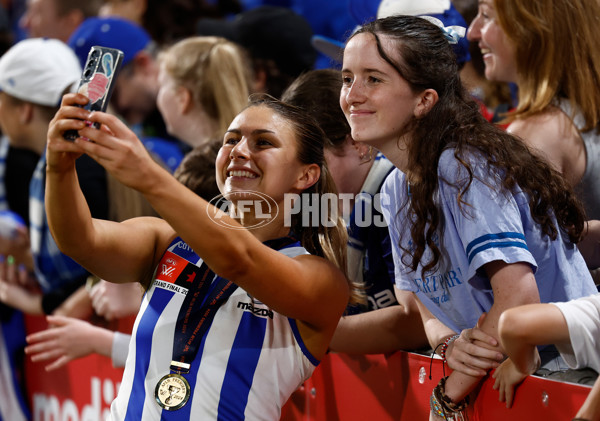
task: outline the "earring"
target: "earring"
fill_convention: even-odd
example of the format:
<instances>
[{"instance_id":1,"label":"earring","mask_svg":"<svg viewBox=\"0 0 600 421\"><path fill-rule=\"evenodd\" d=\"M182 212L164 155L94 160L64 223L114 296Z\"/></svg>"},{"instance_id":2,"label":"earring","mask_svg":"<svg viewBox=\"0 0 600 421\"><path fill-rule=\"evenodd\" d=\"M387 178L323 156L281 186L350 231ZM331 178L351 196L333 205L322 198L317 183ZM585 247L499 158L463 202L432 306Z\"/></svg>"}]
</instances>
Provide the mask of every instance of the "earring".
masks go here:
<instances>
[{"instance_id":1,"label":"earring","mask_svg":"<svg viewBox=\"0 0 600 421\"><path fill-rule=\"evenodd\" d=\"M372 146L369 146L368 152L366 153L361 153L359 156L361 163L367 163L373 160L374 156L374 150Z\"/></svg>"}]
</instances>

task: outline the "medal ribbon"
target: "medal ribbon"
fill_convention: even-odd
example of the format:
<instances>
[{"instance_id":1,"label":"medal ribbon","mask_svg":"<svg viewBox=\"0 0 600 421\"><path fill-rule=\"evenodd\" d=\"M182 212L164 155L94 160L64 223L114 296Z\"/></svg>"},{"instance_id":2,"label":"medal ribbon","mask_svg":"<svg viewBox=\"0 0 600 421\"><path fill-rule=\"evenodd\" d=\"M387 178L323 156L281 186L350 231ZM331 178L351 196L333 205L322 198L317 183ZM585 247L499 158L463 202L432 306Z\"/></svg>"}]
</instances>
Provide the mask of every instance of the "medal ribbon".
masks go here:
<instances>
[{"instance_id":1,"label":"medal ribbon","mask_svg":"<svg viewBox=\"0 0 600 421\"><path fill-rule=\"evenodd\" d=\"M176 326L171 370L187 373L189 366L197 354L198 348L206 331L210 326L220 305L227 300L237 287L234 283L217 276L203 263L200 268L190 263L186 266L191 266L190 270L197 274L196 279L187 294L180 310Z\"/></svg>"},{"instance_id":2,"label":"medal ribbon","mask_svg":"<svg viewBox=\"0 0 600 421\"><path fill-rule=\"evenodd\" d=\"M172 371L187 373L190 365L196 356L203 337L210 326L219 308L231 295L238 286L234 283L218 276L204 263L199 267L189 262L178 276L176 283L180 285L187 281L193 280L180 310L176 326L171 367ZM276 250L284 248L299 242L294 238L290 236L264 242L264 244Z\"/></svg>"}]
</instances>

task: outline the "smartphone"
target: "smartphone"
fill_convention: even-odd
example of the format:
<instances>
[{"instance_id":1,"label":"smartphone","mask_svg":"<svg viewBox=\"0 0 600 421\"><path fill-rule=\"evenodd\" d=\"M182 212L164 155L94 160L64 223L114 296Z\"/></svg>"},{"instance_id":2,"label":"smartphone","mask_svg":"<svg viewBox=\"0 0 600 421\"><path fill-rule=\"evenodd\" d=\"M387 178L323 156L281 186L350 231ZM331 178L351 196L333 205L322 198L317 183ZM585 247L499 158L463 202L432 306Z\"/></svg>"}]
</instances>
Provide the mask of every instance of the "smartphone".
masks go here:
<instances>
[{"instance_id":1,"label":"smartphone","mask_svg":"<svg viewBox=\"0 0 600 421\"><path fill-rule=\"evenodd\" d=\"M94 111L105 111L116 82L117 75L123 60L123 52L117 49L110 48L99 46L93 46L90 50L83 70L78 89L78 92L87 96L90 101L83 107L91 112ZM69 130L64 133L65 140L73 141L79 136L78 132L74 130ZM94 127L98 127L97 123L94 123Z\"/></svg>"}]
</instances>

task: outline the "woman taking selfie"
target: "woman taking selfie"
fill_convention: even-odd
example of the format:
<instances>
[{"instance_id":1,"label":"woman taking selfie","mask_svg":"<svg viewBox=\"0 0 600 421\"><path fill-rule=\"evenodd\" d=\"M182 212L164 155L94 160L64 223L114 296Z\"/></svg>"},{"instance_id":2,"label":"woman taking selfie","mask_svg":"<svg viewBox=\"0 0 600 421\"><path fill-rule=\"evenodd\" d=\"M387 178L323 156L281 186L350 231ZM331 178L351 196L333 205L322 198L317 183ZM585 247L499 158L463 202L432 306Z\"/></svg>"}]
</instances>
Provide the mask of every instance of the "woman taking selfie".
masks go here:
<instances>
[{"instance_id":1,"label":"woman taking selfie","mask_svg":"<svg viewBox=\"0 0 600 421\"><path fill-rule=\"evenodd\" d=\"M216 161L217 182L223 194L231 203L229 216L195 195L152 161L135 135L115 117L104 113L89 113L78 107L88 100L80 95L67 95L48 131L47 206L51 229L61 249L98 276L117 282L138 279L148 287L137 318L121 387L111 409L111 419L247 419L276 420L289 395L309 376L324 355L338 321L348 302L349 287L341 267L345 267L345 228L341 219L325 226L304 226L293 218L290 228L284 224L284 199L286 194L333 192L323 155L320 128L296 109L270 99L255 100L232 121ZM116 224L92 219L78 187L73 164L81 152L93 157L121 182L143 193L163 218L138 218ZM81 137L71 143L64 140L62 134L69 129L78 130ZM101 131L86 126L85 120L102 124ZM268 214L269 223L261 223Z\"/></svg>"}]
</instances>

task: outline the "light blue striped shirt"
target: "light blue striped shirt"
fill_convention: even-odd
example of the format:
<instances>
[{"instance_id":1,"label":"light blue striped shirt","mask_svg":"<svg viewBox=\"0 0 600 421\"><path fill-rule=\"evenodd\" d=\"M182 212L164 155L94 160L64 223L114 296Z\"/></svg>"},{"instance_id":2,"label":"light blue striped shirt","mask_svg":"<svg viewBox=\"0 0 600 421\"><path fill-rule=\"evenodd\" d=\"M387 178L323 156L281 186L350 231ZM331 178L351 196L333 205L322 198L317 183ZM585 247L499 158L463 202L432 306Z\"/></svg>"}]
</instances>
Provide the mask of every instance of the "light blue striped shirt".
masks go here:
<instances>
[{"instance_id":1,"label":"light blue striped shirt","mask_svg":"<svg viewBox=\"0 0 600 421\"><path fill-rule=\"evenodd\" d=\"M457 202L457 189L443 180L451 182L465 179L466 171L456 160L451 149L441 154L438 170L440 182L436 200L441 204L443 227L441 238L436 240L444 255L434 272L422 277L420 265L415 273L401 262L402 252L398 245L401 233L409 229L405 210L398 211L409 197L405 175L398 169L388 177L381 191L388 195L389 200L383 202L383 213L390 227L396 271L396 284L400 289L413 291L434 315L449 327L456 331L475 326L481 313L489 311L493 302L493 296L490 281L482 267L487 263L498 259L510 263L523 262L530 265L534 272L540 295L541 302L565 301L593 294L597 291L583 258L575 246L560 231L555 241L543 235L538 224L532 220L527 197L517 186L513 192L496 192L490 186L498 186L498 180L490 176L484 162L472 155L471 160L475 178L462 199L469 204L460 209ZM404 247L410 249L410 233L402 235ZM423 258L428 259L431 254L428 248Z\"/></svg>"}]
</instances>

